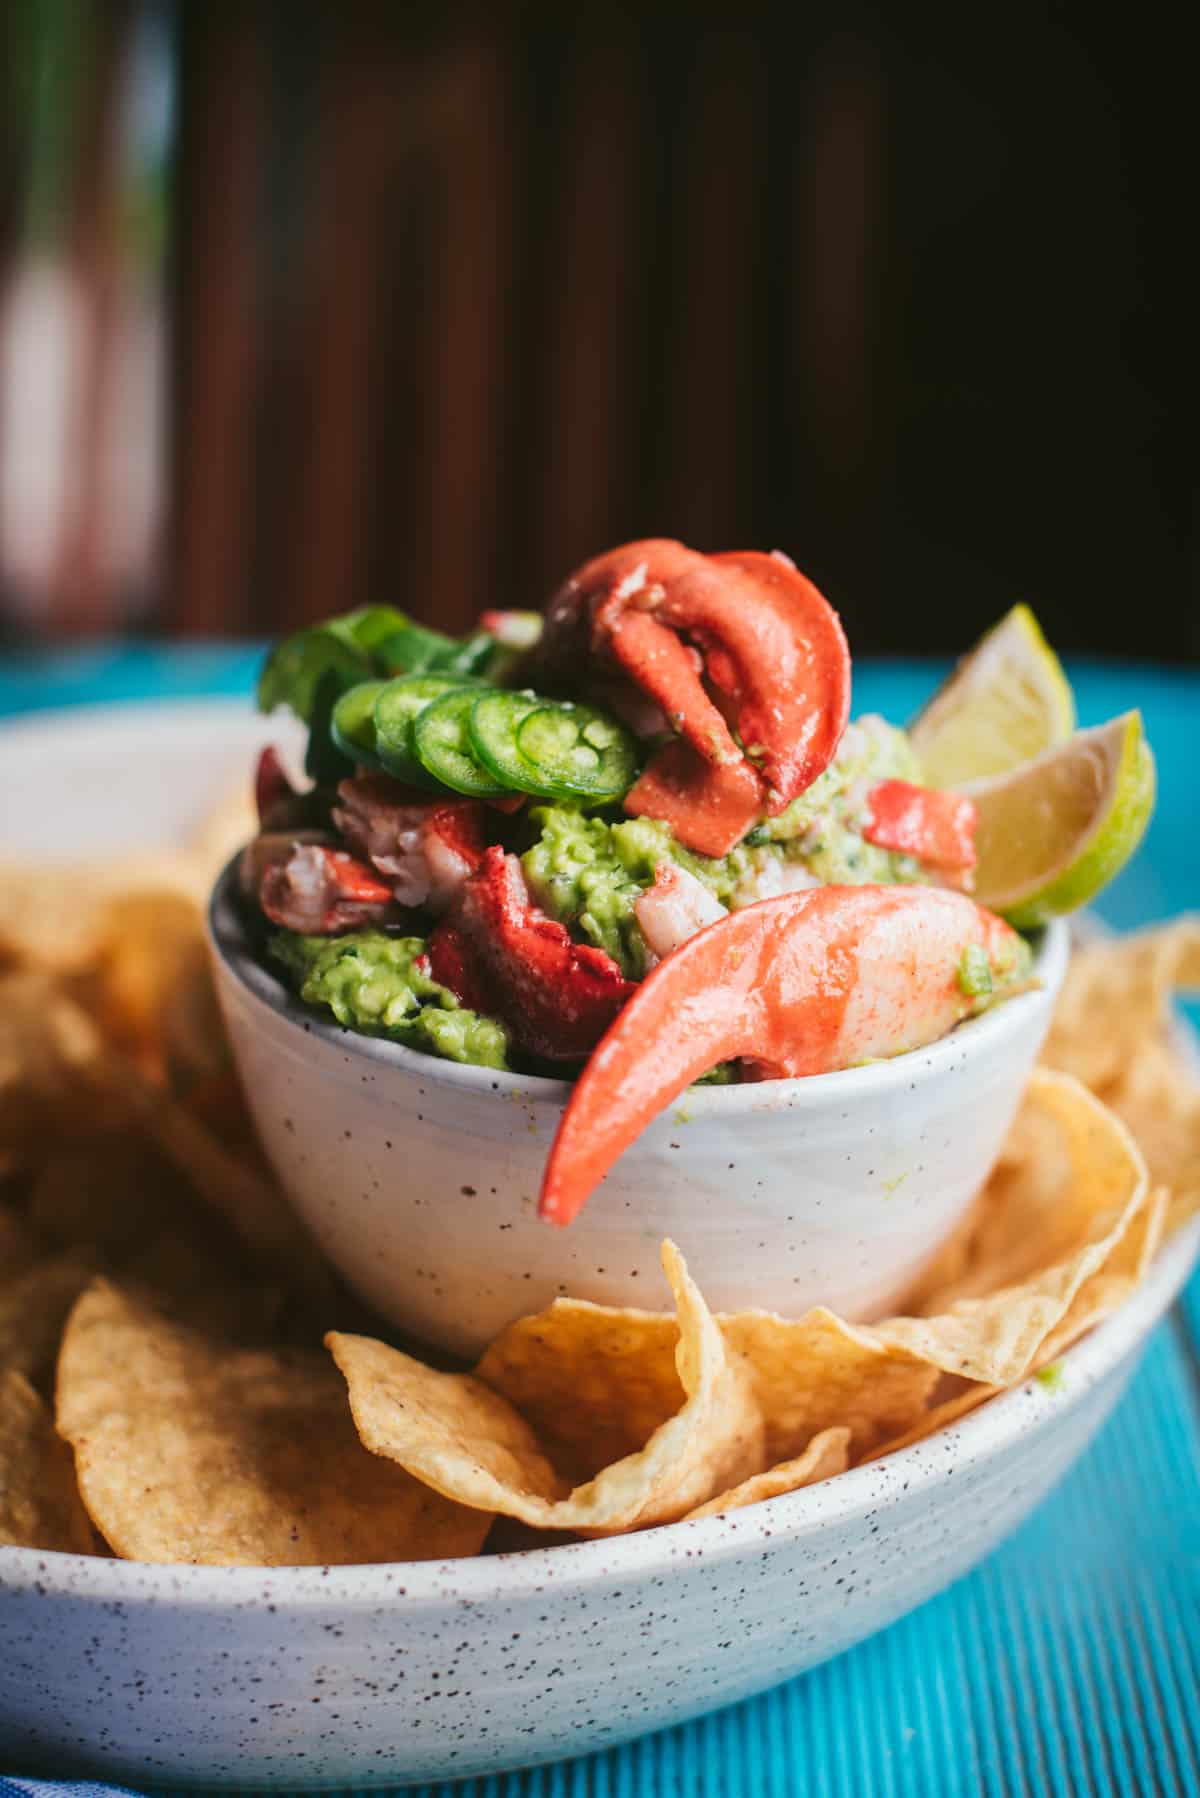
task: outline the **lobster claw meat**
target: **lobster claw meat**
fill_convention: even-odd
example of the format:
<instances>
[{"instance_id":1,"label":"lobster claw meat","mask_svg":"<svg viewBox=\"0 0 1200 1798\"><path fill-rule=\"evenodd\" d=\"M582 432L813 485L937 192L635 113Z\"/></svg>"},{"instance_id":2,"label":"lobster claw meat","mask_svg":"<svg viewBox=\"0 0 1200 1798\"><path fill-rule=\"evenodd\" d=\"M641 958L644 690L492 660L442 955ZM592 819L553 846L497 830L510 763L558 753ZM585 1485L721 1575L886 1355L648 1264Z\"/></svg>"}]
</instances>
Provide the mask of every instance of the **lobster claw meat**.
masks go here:
<instances>
[{"instance_id":1,"label":"lobster claw meat","mask_svg":"<svg viewBox=\"0 0 1200 1798\"><path fill-rule=\"evenodd\" d=\"M485 841L484 815L479 801L449 797L437 799L382 774L367 774L341 781L332 819L352 849L388 881L398 902L440 913L449 909L482 858Z\"/></svg>"},{"instance_id":2,"label":"lobster claw meat","mask_svg":"<svg viewBox=\"0 0 1200 1798\"><path fill-rule=\"evenodd\" d=\"M372 868L344 850L313 843L291 842L286 854L264 866L259 887L259 901L265 916L282 928L302 934L325 935L392 921L397 913L392 888L380 880Z\"/></svg>"},{"instance_id":3,"label":"lobster claw meat","mask_svg":"<svg viewBox=\"0 0 1200 1798\"><path fill-rule=\"evenodd\" d=\"M1011 927L961 893L927 886L823 886L768 899L728 915L688 939L649 974L616 1018L575 1084L547 1163L540 1201L541 1217L565 1225L575 1216L594 1187L639 1133L696 1078L721 1062L741 1057L760 1078L814 1075L915 1049L941 1038L974 1007L959 977L965 950L978 947L1003 974L1023 966L1024 946Z\"/></svg>"},{"instance_id":4,"label":"lobster claw meat","mask_svg":"<svg viewBox=\"0 0 1200 1798\"><path fill-rule=\"evenodd\" d=\"M574 1061L587 1056L635 989L604 950L574 943L565 927L543 913L530 901L519 861L495 844L486 851L477 870L465 884L452 915L437 925L428 942L431 975L468 1005L502 1020L516 1044L528 1053L552 1061Z\"/></svg>"},{"instance_id":5,"label":"lobster claw meat","mask_svg":"<svg viewBox=\"0 0 1200 1798\"><path fill-rule=\"evenodd\" d=\"M705 854L724 854L763 812L776 814L814 781L832 759L849 715L850 657L838 616L814 586L784 557L747 551L707 556L671 540L649 539L622 546L583 565L549 605L544 641L534 656L548 675L569 680L589 653L614 665L654 701L693 753L685 757L674 744L653 759L624 802L632 814L667 817L681 841ZM735 798L729 777L716 784L706 769L741 769Z\"/></svg>"},{"instance_id":6,"label":"lobster claw meat","mask_svg":"<svg viewBox=\"0 0 1200 1798\"><path fill-rule=\"evenodd\" d=\"M725 856L759 819L765 809L761 780L751 764L744 758L718 764L702 759L689 742L681 738L665 745L651 760L625 798L624 807L630 814L665 821L679 840L696 852L713 857Z\"/></svg>"},{"instance_id":7,"label":"lobster claw meat","mask_svg":"<svg viewBox=\"0 0 1200 1798\"><path fill-rule=\"evenodd\" d=\"M920 861L952 875L966 875L976 864L975 832L977 811L971 798L946 790L926 788L894 778L877 783L867 795L868 820L862 832L866 840L886 850L908 854Z\"/></svg>"}]
</instances>

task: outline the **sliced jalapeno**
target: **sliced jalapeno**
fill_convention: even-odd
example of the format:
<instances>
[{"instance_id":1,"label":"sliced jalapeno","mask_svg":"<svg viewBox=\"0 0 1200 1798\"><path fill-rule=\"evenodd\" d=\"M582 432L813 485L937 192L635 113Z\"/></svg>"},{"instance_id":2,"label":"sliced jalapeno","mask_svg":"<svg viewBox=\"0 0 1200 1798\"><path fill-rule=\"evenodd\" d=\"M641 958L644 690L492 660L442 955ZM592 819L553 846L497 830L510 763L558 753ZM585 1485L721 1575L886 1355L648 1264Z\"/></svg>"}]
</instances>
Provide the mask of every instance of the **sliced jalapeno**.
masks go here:
<instances>
[{"instance_id":1,"label":"sliced jalapeno","mask_svg":"<svg viewBox=\"0 0 1200 1798\"><path fill-rule=\"evenodd\" d=\"M461 679L425 674L399 677L385 683L375 702L374 711L375 751L383 767L398 778L423 786L429 786L431 782L416 753L413 730L416 717L432 702L463 687Z\"/></svg>"},{"instance_id":2,"label":"sliced jalapeno","mask_svg":"<svg viewBox=\"0 0 1200 1798\"><path fill-rule=\"evenodd\" d=\"M520 754L516 746L517 730L526 717L543 706L544 700L529 692L490 689L482 691L472 705L469 716L469 729L472 747L478 759L491 775L511 790L552 798L556 794L539 786L536 771Z\"/></svg>"},{"instance_id":3,"label":"sliced jalapeno","mask_svg":"<svg viewBox=\"0 0 1200 1798\"><path fill-rule=\"evenodd\" d=\"M614 800L626 794L637 773L637 748L632 735L608 715L589 706L564 703L533 709L516 728L516 749L539 784L537 790L553 797L579 797L600 801Z\"/></svg>"},{"instance_id":4,"label":"sliced jalapeno","mask_svg":"<svg viewBox=\"0 0 1200 1798\"><path fill-rule=\"evenodd\" d=\"M470 713L479 691L475 687L460 687L434 700L417 714L413 727L413 744L416 756L428 774L455 791L474 797L489 798L506 796L512 789L497 780L475 754L470 733Z\"/></svg>"},{"instance_id":5,"label":"sliced jalapeno","mask_svg":"<svg viewBox=\"0 0 1200 1798\"><path fill-rule=\"evenodd\" d=\"M333 741L344 754L360 764L371 766L381 766L377 755L374 710L376 700L388 683L384 680L373 680L359 683L342 694L333 706L330 723L330 731Z\"/></svg>"}]
</instances>

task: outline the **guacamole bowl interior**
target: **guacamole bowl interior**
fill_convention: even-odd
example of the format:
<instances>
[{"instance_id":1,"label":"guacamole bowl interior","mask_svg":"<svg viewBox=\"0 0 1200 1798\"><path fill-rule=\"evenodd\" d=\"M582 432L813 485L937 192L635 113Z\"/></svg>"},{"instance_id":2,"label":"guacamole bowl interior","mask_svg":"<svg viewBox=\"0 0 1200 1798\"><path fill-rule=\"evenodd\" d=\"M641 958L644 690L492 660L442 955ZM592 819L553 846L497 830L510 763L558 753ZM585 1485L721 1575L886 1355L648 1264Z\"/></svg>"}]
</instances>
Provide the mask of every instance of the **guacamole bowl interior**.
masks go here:
<instances>
[{"instance_id":1,"label":"guacamole bowl interior","mask_svg":"<svg viewBox=\"0 0 1200 1798\"><path fill-rule=\"evenodd\" d=\"M992 1165L1043 1037L1068 953L1065 925L1046 932L1034 968L1041 985L970 1021L936 1044L889 1061L823 1076L689 1090L636 1140L566 1229L547 1226L535 1214L543 1164L571 1089L567 1082L450 1062L348 1030L297 999L260 960L246 930L228 869L215 890L209 921L219 995L245 1091L264 1146L285 1191L332 1262L365 1300L412 1337L472 1357L511 1319L542 1308L560 1294L653 1310L667 1305L658 1246L673 1237L714 1309L761 1307L793 1315L822 1302L857 1320L880 1315L899 1304L959 1222Z\"/></svg>"}]
</instances>

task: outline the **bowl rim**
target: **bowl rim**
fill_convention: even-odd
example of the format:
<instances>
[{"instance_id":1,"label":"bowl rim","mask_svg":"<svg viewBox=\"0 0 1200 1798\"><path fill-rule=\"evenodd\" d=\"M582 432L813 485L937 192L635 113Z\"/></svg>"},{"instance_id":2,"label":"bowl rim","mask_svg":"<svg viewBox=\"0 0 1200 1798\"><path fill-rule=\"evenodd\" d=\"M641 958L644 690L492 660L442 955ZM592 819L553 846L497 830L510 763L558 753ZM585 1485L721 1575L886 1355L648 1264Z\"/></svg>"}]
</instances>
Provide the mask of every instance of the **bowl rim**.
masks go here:
<instances>
[{"instance_id":1,"label":"bowl rim","mask_svg":"<svg viewBox=\"0 0 1200 1798\"><path fill-rule=\"evenodd\" d=\"M785 1108L817 1108L856 1096L863 1099L905 1089L915 1075L935 1077L959 1062L966 1048L975 1056L999 1049L1022 1030L1032 1010L1049 1011L1065 974L1070 948L1069 921L1055 918L1044 928L1031 970L1041 984L961 1024L937 1042L890 1059L832 1073L726 1086L691 1087L686 1100L693 1121ZM564 1107L572 1084L566 1080L452 1062L381 1038L368 1036L328 1019L296 997L255 955L236 900L236 854L217 877L206 912L206 930L216 963L247 996L297 1033L335 1047L339 1050L451 1090L485 1092Z\"/></svg>"},{"instance_id":2,"label":"bowl rim","mask_svg":"<svg viewBox=\"0 0 1200 1798\"><path fill-rule=\"evenodd\" d=\"M768 1541L794 1541L916 1498L945 1479L947 1445L957 1448L956 1474L978 1469L1048 1427L1052 1428L1143 1343L1186 1281L1200 1250L1200 1221L1197 1215L1164 1244L1143 1284L1113 1314L1060 1356L1065 1378L1052 1390L1031 1376L957 1421L879 1461L869 1462L823 1482L729 1513L663 1525L621 1536L451 1560L295 1567L219 1566L136 1562L28 1548L0 1548L0 1591L33 1590L41 1596L180 1610L240 1609L259 1604L347 1613L401 1602L409 1613L467 1604L478 1607L665 1573L679 1560L733 1557Z\"/></svg>"}]
</instances>

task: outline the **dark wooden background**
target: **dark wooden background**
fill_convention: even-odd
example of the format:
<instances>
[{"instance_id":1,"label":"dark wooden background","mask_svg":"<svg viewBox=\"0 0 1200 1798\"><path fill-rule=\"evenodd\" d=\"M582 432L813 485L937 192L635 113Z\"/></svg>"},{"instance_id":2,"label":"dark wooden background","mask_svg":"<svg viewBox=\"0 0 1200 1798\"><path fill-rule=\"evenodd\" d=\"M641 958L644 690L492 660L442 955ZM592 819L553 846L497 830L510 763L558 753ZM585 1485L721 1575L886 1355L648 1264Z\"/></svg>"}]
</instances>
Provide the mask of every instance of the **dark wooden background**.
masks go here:
<instances>
[{"instance_id":1,"label":"dark wooden background","mask_svg":"<svg viewBox=\"0 0 1200 1798\"><path fill-rule=\"evenodd\" d=\"M1055 9L905 9L873 16L840 6L311 5L265 0L184 0L165 16L175 91L163 271L168 429L162 524L144 571L107 583L87 561L87 528L33 608L8 586L9 633L75 634L134 624L178 634L264 634L374 598L455 629L487 604L535 605L573 564L610 541L655 531L708 547L785 546L841 607L857 651L958 649L1016 598L1029 598L1065 649L1186 659L1200 657L1192 223L1196 128L1185 39L1127 12L1071 29ZM106 271L104 158L121 56L141 9L102 7L73 212L72 255L90 294ZM0 258L21 248L6 212L0 191Z\"/></svg>"}]
</instances>

